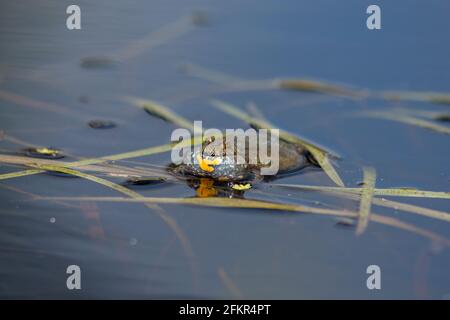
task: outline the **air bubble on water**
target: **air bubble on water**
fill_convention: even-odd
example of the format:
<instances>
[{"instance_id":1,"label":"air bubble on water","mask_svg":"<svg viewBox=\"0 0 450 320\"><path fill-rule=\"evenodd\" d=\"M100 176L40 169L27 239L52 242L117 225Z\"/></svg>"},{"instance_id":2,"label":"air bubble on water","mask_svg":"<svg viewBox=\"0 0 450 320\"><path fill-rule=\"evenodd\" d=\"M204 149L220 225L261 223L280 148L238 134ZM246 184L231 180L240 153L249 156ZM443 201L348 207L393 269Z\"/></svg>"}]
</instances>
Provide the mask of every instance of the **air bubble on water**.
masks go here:
<instances>
[{"instance_id":1,"label":"air bubble on water","mask_svg":"<svg viewBox=\"0 0 450 320\"><path fill-rule=\"evenodd\" d=\"M56 222L56 218L55 217L51 217L50 219L50 223L55 223Z\"/></svg>"},{"instance_id":2,"label":"air bubble on water","mask_svg":"<svg viewBox=\"0 0 450 320\"><path fill-rule=\"evenodd\" d=\"M136 238L131 238L129 242L130 245L133 246L137 245L138 241Z\"/></svg>"}]
</instances>

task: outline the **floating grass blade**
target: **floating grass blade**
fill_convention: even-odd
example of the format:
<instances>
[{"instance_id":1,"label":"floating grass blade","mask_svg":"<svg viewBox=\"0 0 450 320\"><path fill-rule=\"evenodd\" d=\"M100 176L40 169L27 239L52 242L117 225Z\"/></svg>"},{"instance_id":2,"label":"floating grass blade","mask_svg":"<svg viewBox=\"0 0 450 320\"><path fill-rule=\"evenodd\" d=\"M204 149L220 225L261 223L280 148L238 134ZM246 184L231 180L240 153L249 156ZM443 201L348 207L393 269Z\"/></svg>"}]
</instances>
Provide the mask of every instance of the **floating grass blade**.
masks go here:
<instances>
[{"instance_id":1,"label":"floating grass blade","mask_svg":"<svg viewBox=\"0 0 450 320\"><path fill-rule=\"evenodd\" d=\"M401 202L377 198L373 198L373 204L380 206L387 207L395 210L399 210L416 214L431 218L437 219L445 221L450 222L450 214L446 212L440 211L433 209L423 207L409 204Z\"/></svg>"},{"instance_id":2,"label":"floating grass blade","mask_svg":"<svg viewBox=\"0 0 450 320\"><path fill-rule=\"evenodd\" d=\"M259 88L263 90L275 89L301 91L306 92L314 92L331 95L353 97L362 97L367 96L367 92L353 90L339 85L305 79L280 79L258 80L254 80L242 79L209 69L193 64L187 64L183 66L185 71L189 74L214 83L236 87L246 87Z\"/></svg>"},{"instance_id":3,"label":"floating grass blade","mask_svg":"<svg viewBox=\"0 0 450 320\"><path fill-rule=\"evenodd\" d=\"M142 197L138 199L134 199L119 197L42 197L36 200L82 201L130 202L143 202L163 204L169 204L190 205L210 207L244 208L253 209L263 209L309 213L336 216L342 217L357 218L359 214L352 211L327 209L310 207L295 205L290 205L264 201L254 200L227 198L170 198L148 197ZM372 213L369 219L375 222L405 230L430 239L446 246L450 246L450 240L444 237L429 231L404 222L394 218Z\"/></svg>"},{"instance_id":4,"label":"floating grass blade","mask_svg":"<svg viewBox=\"0 0 450 320\"><path fill-rule=\"evenodd\" d=\"M450 199L450 192L442 192L434 191L422 190L411 188L384 188L386 189L375 188L373 192L375 196L383 196L406 197L429 198L446 199ZM302 189L308 191L331 192L357 194L361 194L362 188L335 187L323 186L297 185L295 184L270 184L273 186Z\"/></svg>"},{"instance_id":5,"label":"floating grass blade","mask_svg":"<svg viewBox=\"0 0 450 320\"><path fill-rule=\"evenodd\" d=\"M373 198L372 203L379 206L387 207L392 209L420 215L430 218L437 219L450 222L450 214L446 212L436 210L400 202L387 200L388 199ZM417 190L408 191L411 189L378 189L374 188L374 195L381 196L417 197L449 199L449 192L440 192ZM309 186L282 184L271 184L275 186L303 189L309 191L327 192L336 195L341 195L349 199L358 200L362 191L362 188L343 188L331 187Z\"/></svg>"},{"instance_id":6,"label":"floating grass blade","mask_svg":"<svg viewBox=\"0 0 450 320\"><path fill-rule=\"evenodd\" d=\"M376 174L375 169L367 167L363 169L364 176L363 183L364 181L364 186L361 193L361 197L358 222L356 230L356 235L360 235L364 232L368 225L370 212L371 212L371 208L373 195L373 191L375 186Z\"/></svg>"},{"instance_id":7,"label":"floating grass blade","mask_svg":"<svg viewBox=\"0 0 450 320\"><path fill-rule=\"evenodd\" d=\"M42 170L59 172L79 177L83 178L108 187L112 189L136 199L141 197L141 195L129 189L122 186L101 178L75 170L55 165L43 164L36 164L32 166Z\"/></svg>"},{"instance_id":8,"label":"floating grass blade","mask_svg":"<svg viewBox=\"0 0 450 320\"><path fill-rule=\"evenodd\" d=\"M161 119L171 123L190 130L193 131L194 129L193 123L185 118L180 116L172 111L168 108L162 105L150 100L131 97L126 98L126 100L134 105L142 108L151 114Z\"/></svg>"},{"instance_id":9,"label":"floating grass blade","mask_svg":"<svg viewBox=\"0 0 450 320\"><path fill-rule=\"evenodd\" d=\"M390 112L385 112L379 111L381 112L365 112L361 114L363 115L371 117L386 119L399 122L431 130L441 133L450 135L450 128L446 126L440 125L428 120L422 119L407 115L394 113Z\"/></svg>"},{"instance_id":10,"label":"floating grass blade","mask_svg":"<svg viewBox=\"0 0 450 320\"><path fill-rule=\"evenodd\" d=\"M78 166L83 168L83 170L106 174L110 176L124 177L126 178L144 176L150 176L154 175L159 177L161 176L170 177L165 170L158 170L146 168L134 168L116 165L108 165L88 165ZM31 158L22 156L4 155L0 154L0 163L7 163L11 164L29 166L36 165L53 165L61 167L67 167L69 164L73 169L78 167L70 163L59 161L35 158Z\"/></svg>"},{"instance_id":11,"label":"floating grass blade","mask_svg":"<svg viewBox=\"0 0 450 320\"><path fill-rule=\"evenodd\" d=\"M26 170L15 172L4 174L0 174L0 180L4 180L9 179L16 178L24 176L27 176L44 172L44 170L40 170L31 169L27 170Z\"/></svg>"},{"instance_id":12,"label":"floating grass blade","mask_svg":"<svg viewBox=\"0 0 450 320\"><path fill-rule=\"evenodd\" d=\"M299 137L280 129L280 138L289 142L300 145L310 152L313 157L328 176L334 182L339 186L344 186L344 183L334 168L330 161L329 156L334 154L321 147L317 146L312 143L300 138ZM258 128L263 128L270 129L275 127L271 123L251 116L228 103L217 100L212 100L211 103L216 107L224 112L229 114Z\"/></svg>"},{"instance_id":13,"label":"floating grass blade","mask_svg":"<svg viewBox=\"0 0 450 320\"><path fill-rule=\"evenodd\" d=\"M116 154L97 158L91 158L77 161L73 162L68 162L61 166L68 168L73 167L79 167L111 161L115 161L133 158L147 156L167 152L171 150L175 144L170 143L164 145L141 149L136 150L134 151ZM8 179L13 178L30 175L41 173L46 170L25 170L19 172L4 174L0 174L0 180ZM192 141L186 141L185 144L190 144Z\"/></svg>"},{"instance_id":14,"label":"floating grass blade","mask_svg":"<svg viewBox=\"0 0 450 320\"><path fill-rule=\"evenodd\" d=\"M441 104L450 105L450 94L446 93L432 92L400 91L394 92L396 91L388 91L381 94L384 98L388 100L401 101L427 101L431 103L437 104Z\"/></svg>"},{"instance_id":15,"label":"floating grass blade","mask_svg":"<svg viewBox=\"0 0 450 320\"><path fill-rule=\"evenodd\" d=\"M320 208L300 205L288 204L266 201L245 199L229 198L216 197L196 198L158 197L141 197L139 198L134 198L134 199L118 197L46 197L40 198L46 200L59 198L57 200L67 199L77 201L96 201L119 202L141 202L159 204L170 204L189 205L209 207L232 208L263 209L281 211L308 213L344 217L358 217L356 212L343 209L335 210L337 209Z\"/></svg>"},{"instance_id":16,"label":"floating grass blade","mask_svg":"<svg viewBox=\"0 0 450 320\"><path fill-rule=\"evenodd\" d=\"M300 91L321 93L341 96L358 97L362 97L366 95L365 93L353 90L340 86L328 83L323 82L304 79L281 79L276 82L278 87L281 89Z\"/></svg>"}]
</instances>

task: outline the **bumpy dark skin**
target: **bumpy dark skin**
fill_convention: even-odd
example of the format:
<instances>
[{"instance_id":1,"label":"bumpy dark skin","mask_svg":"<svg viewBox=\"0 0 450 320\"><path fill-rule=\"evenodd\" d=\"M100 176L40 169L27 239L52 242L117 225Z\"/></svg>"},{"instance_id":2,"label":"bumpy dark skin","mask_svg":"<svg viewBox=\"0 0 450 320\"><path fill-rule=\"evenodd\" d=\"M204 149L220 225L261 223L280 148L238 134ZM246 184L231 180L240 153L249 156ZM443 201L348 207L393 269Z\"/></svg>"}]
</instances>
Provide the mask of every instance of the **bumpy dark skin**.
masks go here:
<instances>
[{"instance_id":1,"label":"bumpy dark skin","mask_svg":"<svg viewBox=\"0 0 450 320\"><path fill-rule=\"evenodd\" d=\"M261 170L265 165L257 159L249 159L248 145L245 146L245 153L242 152L238 153L248 155L242 164L236 164L234 160L227 157L226 153L228 145L224 136L223 141L211 139L204 141L200 152L187 155L191 160L190 164L183 163L172 167L172 172L176 174L201 178L209 178L217 181L232 182L260 180L264 178L261 174ZM276 176L288 172L298 170L308 165L308 161L307 152L300 146L280 140L279 143L279 170ZM236 156L238 147L234 147L234 155ZM270 139L269 144L268 149L270 149Z\"/></svg>"}]
</instances>

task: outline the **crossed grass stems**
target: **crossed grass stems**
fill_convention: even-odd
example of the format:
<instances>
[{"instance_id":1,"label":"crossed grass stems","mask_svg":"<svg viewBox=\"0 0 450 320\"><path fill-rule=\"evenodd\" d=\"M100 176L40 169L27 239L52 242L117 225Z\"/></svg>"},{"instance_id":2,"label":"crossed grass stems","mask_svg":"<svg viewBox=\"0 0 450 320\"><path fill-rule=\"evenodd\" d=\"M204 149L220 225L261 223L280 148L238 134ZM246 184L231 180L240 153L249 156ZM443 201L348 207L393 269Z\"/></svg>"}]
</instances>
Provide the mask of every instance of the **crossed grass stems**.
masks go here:
<instances>
[{"instance_id":1,"label":"crossed grass stems","mask_svg":"<svg viewBox=\"0 0 450 320\"><path fill-rule=\"evenodd\" d=\"M161 204L170 204L212 207L258 209L265 209L269 211L309 213L347 219L357 220L355 234L359 236L365 232L370 221L408 231L431 240L435 247L440 248L450 246L450 240L433 232L395 218L374 213L371 205L389 208L434 219L450 222L450 213L387 199L384 197L410 197L415 198L450 199L450 192L431 191L406 188L376 188L376 172L374 168L364 167L362 188L347 188L333 165L333 161L337 156L325 148L294 134L280 130L280 138L292 143L299 144L310 152L317 163L336 186L324 186L270 183L271 187L309 192L325 193L329 195L359 202L359 211L318 207L248 199L208 198L146 197L124 186L98 176L103 175L110 177L134 177L153 173L175 183L181 181L169 175L164 170L154 170L153 166L131 167L111 163L117 161L133 163L130 159L154 155L170 151L174 144L166 144L112 155L69 162L46 160L0 154L0 162L12 165L26 166L25 170L0 175L0 181L48 172L57 172L82 178L107 187L120 193L127 197L44 197L10 187L9 189L24 193L34 200L46 200L70 206L70 201L117 202L141 203L148 207L173 231L190 263L194 277L198 277L193 249L188 238L175 220L160 207ZM207 94L260 90L291 90L316 93L358 100L368 98L373 98L399 102L406 101L417 101L438 104L450 104L450 95L444 93L426 92L374 92L367 90L358 90L333 84L301 79L244 80L190 64L185 66L185 72L219 85ZM189 17L183 17L171 23L133 43L113 56L117 61L123 62L132 59L146 50L165 44L193 30ZM448 121L449 115L445 113L428 111L415 111L404 108L357 113L356 116L381 118L428 129L443 134L450 134L448 127L436 123L436 121ZM192 130L192 122L175 113L166 107L149 100L126 96L125 101L139 107L156 116L178 126ZM224 101L212 100L211 104L216 108L254 127L270 129L275 127L254 107L251 115ZM0 99L28 107L66 114L70 112L74 117L79 115L59 106L35 100L5 91L0 91ZM228 276L223 268L219 268L218 275L226 287L234 287L239 290ZM15 144L31 146L26 142L0 132L0 140L5 140ZM195 97L196 93L189 92L185 100ZM190 143L202 143L195 138ZM37 75L32 75L26 80L31 80ZM97 175L86 173L85 171L97 173ZM250 192L261 192L259 189Z\"/></svg>"}]
</instances>

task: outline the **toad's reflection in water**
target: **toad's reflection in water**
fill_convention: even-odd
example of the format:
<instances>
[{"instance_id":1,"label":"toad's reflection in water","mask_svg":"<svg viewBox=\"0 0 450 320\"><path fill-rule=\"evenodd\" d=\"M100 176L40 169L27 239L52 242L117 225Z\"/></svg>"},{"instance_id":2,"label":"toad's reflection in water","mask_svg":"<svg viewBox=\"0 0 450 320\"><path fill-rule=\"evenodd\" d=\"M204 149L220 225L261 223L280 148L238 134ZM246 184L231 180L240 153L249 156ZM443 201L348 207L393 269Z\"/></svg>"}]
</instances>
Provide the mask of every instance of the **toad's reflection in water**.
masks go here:
<instances>
[{"instance_id":1,"label":"toad's reflection in water","mask_svg":"<svg viewBox=\"0 0 450 320\"><path fill-rule=\"evenodd\" d=\"M239 198L244 198L245 191L251 188L251 184L246 184L249 186L244 190L238 190L232 186L241 185L230 182L221 182L208 178L200 178L198 179L188 179L187 183L191 188L195 189L196 197L204 198L211 197L216 197Z\"/></svg>"}]
</instances>

